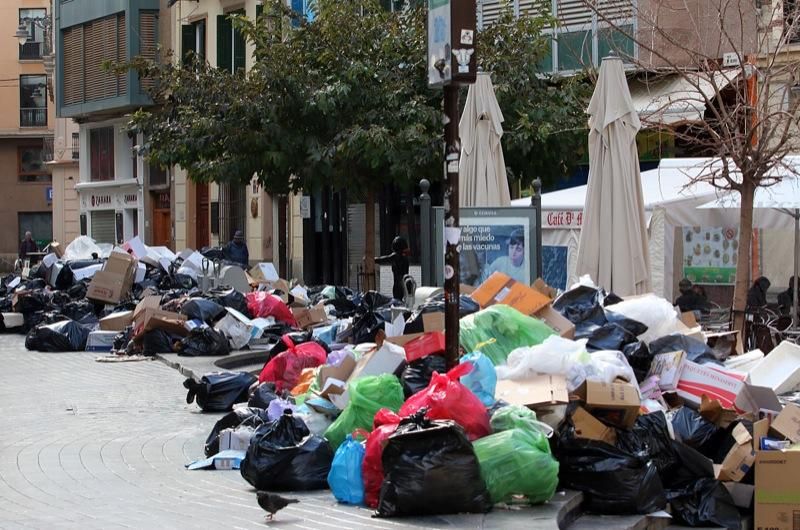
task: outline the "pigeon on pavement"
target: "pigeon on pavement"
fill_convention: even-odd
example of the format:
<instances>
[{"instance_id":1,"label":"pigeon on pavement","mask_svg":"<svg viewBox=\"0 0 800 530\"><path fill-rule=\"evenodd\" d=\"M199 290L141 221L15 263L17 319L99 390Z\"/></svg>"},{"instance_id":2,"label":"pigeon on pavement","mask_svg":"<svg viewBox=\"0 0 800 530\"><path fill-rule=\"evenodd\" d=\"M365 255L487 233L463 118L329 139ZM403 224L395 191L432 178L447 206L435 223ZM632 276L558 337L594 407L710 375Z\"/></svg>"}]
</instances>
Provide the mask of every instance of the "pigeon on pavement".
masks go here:
<instances>
[{"instance_id":1,"label":"pigeon on pavement","mask_svg":"<svg viewBox=\"0 0 800 530\"><path fill-rule=\"evenodd\" d=\"M290 504L301 502L297 499L288 499L276 494L264 491L257 491L257 497L259 505L268 513L267 517L270 521L276 513Z\"/></svg>"}]
</instances>

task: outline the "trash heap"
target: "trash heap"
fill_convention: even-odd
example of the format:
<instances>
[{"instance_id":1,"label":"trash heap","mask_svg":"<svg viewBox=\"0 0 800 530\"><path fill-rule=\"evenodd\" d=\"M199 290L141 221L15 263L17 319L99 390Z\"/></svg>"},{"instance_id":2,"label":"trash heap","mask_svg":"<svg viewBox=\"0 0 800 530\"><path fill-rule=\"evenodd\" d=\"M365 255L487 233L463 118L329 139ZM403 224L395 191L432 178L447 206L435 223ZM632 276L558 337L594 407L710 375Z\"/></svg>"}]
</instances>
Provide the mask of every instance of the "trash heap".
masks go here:
<instances>
[{"instance_id":1,"label":"trash heap","mask_svg":"<svg viewBox=\"0 0 800 530\"><path fill-rule=\"evenodd\" d=\"M240 402L216 424L206 443L206 460L191 465L195 468L239 468L243 478L255 488L276 491L329 488L339 502L371 507L380 517L488 511L498 503L543 503L560 487L583 492L585 510L602 514L648 514L666 510L679 525L739 528L743 519L757 512L757 525L782 528L780 520L791 521L792 470L800 470L800 424L800 409L789 392L800 389L800 347L785 342L766 357L760 351L743 353L738 333L704 334L691 314L679 314L669 302L652 295L621 298L587 282L558 294L539 281L530 287L496 273L475 291L462 296L460 338L463 353L457 365L449 367L444 355L444 308L440 295L409 312L392 306L376 293L349 295L325 286L327 319L310 325L310 332L285 334L252 384L244 381L234 390ZM335 309L357 305L351 317L336 318Z\"/></svg>"},{"instance_id":2,"label":"trash heap","mask_svg":"<svg viewBox=\"0 0 800 530\"><path fill-rule=\"evenodd\" d=\"M744 352L738 333L705 334L690 314L679 314L669 301L650 295L621 298L585 281L560 294L538 281L529 287L497 272L475 290L463 286L460 302L462 356L449 366L444 353L444 302L441 294L410 310L377 293L355 293L343 287L295 287L279 278L271 264L260 264L249 272L215 261L215 251L173 253L132 241L122 249L102 248L81 237L60 253L58 248L25 278L11 274L0 282L4 330L27 333L26 347L44 351L112 350L124 354L224 355L245 348L262 352L265 363L257 373L220 372L184 382L188 400L208 412L224 412L205 441L205 459L188 465L190 469L237 469L253 488L272 491L331 489L337 501L370 507L381 517L488 511L499 503L544 503L561 487L583 492L585 510L602 514L647 514L666 510L678 524L740 528L742 519L754 513L756 527L789 528L797 498L793 479L800 466L800 347L786 341L766 356L760 351Z\"/></svg>"}]
</instances>

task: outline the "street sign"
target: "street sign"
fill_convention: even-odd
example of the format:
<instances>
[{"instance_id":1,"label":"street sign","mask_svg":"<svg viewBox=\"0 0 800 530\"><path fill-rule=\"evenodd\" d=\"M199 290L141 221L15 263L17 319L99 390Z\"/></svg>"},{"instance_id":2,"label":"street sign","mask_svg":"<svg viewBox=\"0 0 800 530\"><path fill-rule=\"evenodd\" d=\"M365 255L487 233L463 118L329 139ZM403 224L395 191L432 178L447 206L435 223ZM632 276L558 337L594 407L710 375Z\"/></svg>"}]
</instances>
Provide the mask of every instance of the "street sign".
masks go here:
<instances>
[{"instance_id":1,"label":"street sign","mask_svg":"<svg viewBox=\"0 0 800 530\"><path fill-rule=\"evenodd\" d=\"M46 200L48 203L52 203L53 199L53 188L51 187L47 187L46 190Z\"/></svg>"},{"instance_id":2,"label":"street sign","mask_svg":"<svg viewBox=\"0 0 800 530\"><path fill-rule=\"evenodd\" d=\"M477 69L477 63L475 54L476 22L476 5L474 0L428 0L428 82L430 87L438 87L450 85L461 85L474 83Z\"/></svg>"},{"instance_id":3,"label":"street sign","mask_svg":"<svg viewBox=\"0 0 800 530\"><path fill-rule=\"evenodd\" d=\"M311 219L311 196L301 196L299 204L300 215L302 219Z\"/></svg>"}]
</instances>

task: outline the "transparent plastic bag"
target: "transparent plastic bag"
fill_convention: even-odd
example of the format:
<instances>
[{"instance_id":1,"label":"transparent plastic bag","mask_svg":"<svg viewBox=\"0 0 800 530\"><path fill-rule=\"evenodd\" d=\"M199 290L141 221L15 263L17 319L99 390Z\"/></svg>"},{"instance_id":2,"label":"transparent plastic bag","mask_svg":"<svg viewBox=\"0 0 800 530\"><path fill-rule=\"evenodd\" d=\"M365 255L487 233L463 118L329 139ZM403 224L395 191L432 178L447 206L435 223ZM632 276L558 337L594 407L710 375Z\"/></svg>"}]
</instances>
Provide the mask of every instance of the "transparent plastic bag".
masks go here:
<instances>
[{"instance_id":1,"label":"transparent plastic bag","mask_svg":"<svg viewBox=\"0 0 800 530\"><path fill-rule=\"evenodd\" d=\"M94 241L94 240L87 236L80 236L75 239L65 248L62 260L66 262L92 259L92 254L96 254L99 258L102 254L102 250Z\"/></svg>"},{"instance_id":2,"label":"transparent plastic bag","mask_svg":"<svg viewBox=\"0 0 800 530\"><path fill-rule=\"evenodd\" d=\"M590 356L586 351L586 339L575 341L553 335L547 338L540 345L515 349L509 355L506 365L496 367L497 376L501 379L523 379L538 374L559 375L565 375L574 364L588 362Z\"/></svg>"},{"instance_id":3,"label":"transparent plastic bag","mask_svg":"<svg viewBox=\"0 0 800 530\"><path fill-rule=\"evenodd\" d=\"M463 356L460 361L461 363L468 362L472 364L472 370L460 379L461 383L473 392L481 401L485 406L490 407L496 402L494 397L497 381L497 377L494 366L489 358L479 351L476 351Z\"/></svg>"}]
</instances>

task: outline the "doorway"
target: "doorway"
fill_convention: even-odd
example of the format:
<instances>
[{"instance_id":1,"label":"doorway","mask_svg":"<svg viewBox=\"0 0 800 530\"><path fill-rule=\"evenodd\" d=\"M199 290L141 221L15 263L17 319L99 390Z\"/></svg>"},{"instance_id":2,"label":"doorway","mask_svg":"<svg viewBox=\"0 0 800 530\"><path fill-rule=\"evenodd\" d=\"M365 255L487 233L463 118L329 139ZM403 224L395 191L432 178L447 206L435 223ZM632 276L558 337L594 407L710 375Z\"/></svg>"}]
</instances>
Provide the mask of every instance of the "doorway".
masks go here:
<instances>
[{"instance_id":1,"label":"doorway","mask_svg":"<svg viewBox=\"0 0 800 530\"><path fill-rule=\"evenodd\" d=\"M196 183L195 188L196 220L195 230L196 228L196 243L195 245L198 250L210 246L210 211L209 188L207 183Z\"/></svg>"},{"instance_id":2,"label":"doorway","mask_svg":"<svg viewBox=\"0 0 800 530\"><path fill-rule=\"evenodd\" d=\"M152 246L161 246L172 247L172 232L170 202L170 195L168 191L160 191L154 193L152 218L153 228L153 237Z\"/></svg>"}]
</instances>

